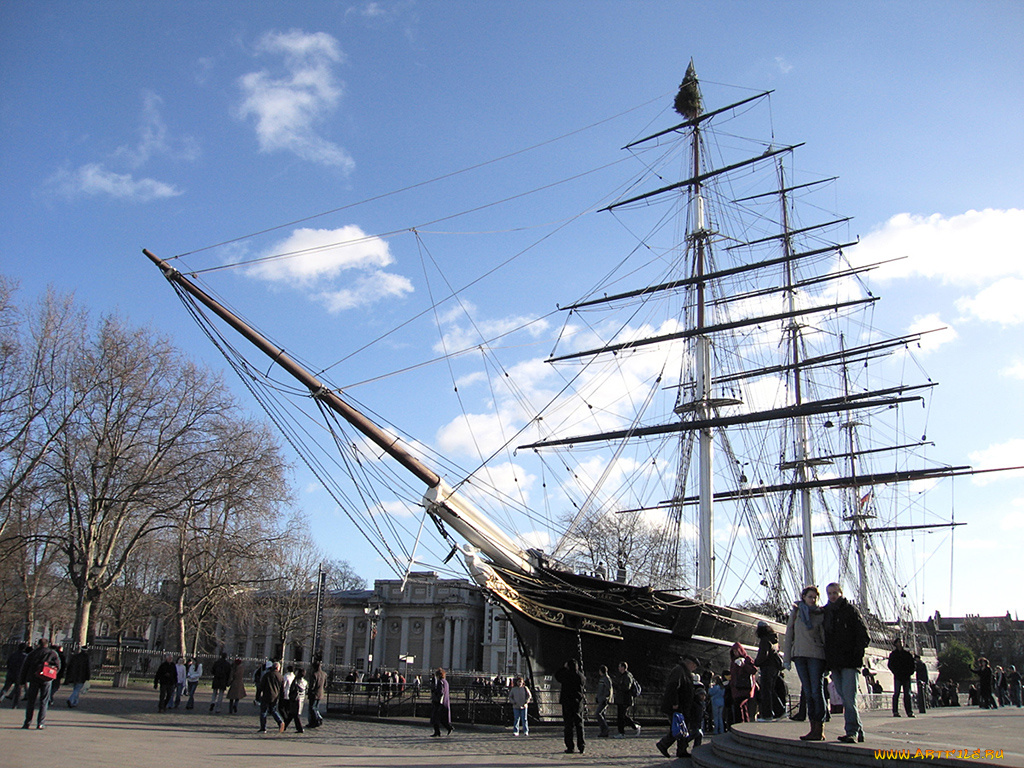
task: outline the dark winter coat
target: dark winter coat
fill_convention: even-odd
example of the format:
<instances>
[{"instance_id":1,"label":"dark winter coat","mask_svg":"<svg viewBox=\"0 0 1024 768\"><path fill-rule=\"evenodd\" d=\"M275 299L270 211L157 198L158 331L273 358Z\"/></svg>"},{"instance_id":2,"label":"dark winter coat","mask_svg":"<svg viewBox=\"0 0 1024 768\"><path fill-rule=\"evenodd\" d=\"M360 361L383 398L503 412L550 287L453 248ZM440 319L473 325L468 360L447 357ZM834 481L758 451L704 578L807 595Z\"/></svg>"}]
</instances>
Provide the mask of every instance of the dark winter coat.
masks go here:
<instances>
[{"instance_id":1,"label":"dark winter coat","mask_svg":"<svg viewBox=\"0 0 1024 768\"><path fill-rule=\"evenodd\" d=\"M554 677L561 685L559 702L564 706L580 707L583 703L585 690L585 678L579 670L574 670L567 667L562 667L556 671Z\"/></svg>"},{"instance_id":2,"label":"dark winter coat","mask_svg":"<svg viewBox=\"0 0 1024 768\"><path fill-rule=\"evenodd\" d=\"M275 702L280 698L284 683L284 679L279 670L272 668L266 670L262 677L261 677L257 693L257 699L261 702L271 703Z\"/></svg>"},{"instance_id":3,"label":"dark winter coat","mask_svg":"<svg viewBox=\"0 0 1024 768\"><path fill-rule=\"evenodd\" d=\"M56 666L60 669L61 665L61 660L59 655L53 648L47 647L38 647L30 653L23 664L21 674L21 682L24 684L35 682L40 682L39 675L44 664L48 664Z\"/></svg>"},{"instance_id":4,"label":"dark winter coat","mask_svg":"<svg viewBox=\"0 0 1024 768\"><path fill-rule=\"evenodd\" d=\"M778 636L774 631L769 629L760 639L758 651L754 661L757 668L763 672L778 671L783 668L783 661L777 648Z\"/></svg>"},{"instance_id":5,"label":"dark winter coat","mask_svg":"<svg viewBox=\"0 0 1024 768\"><path fill-rule=\"evenodd\" d=\"M912 654L904 648L895 648L889 655L887 666L897 680L909 680L914 676L916 669L915 661Z\"/></svg>"},{"instance_id":6,"label":"dark winter coat","mask_svg":"<svg viewBox=\"0 0 1024 768\"><path fill-rule=\"evenodd\" d=\"M215 661L211 669L212 675L212 690L223 690L227 689L230 683L232 670L231 664L226 658L222 657Z\"/></svg>"},{"instance_id":7,"label":"dark winter coat","mask_svg":"<svg viewBox=\"0 0 1024 768\"><path fill-rule=\"evenodd\" d=\"M68 684L73 685L88 682L91 678L91 667L89 655L86 650L82 650L74 654L68 664L65 680Z\"/></svg>"},{"instance_id":8,"label":"dark winter coat","mask_svg":"<svg viewBox=\"0 0 1024 768\"><path fill-rule=\"evenodd\" d=\"M310 673L309 678L308 698L313 701L318 701L323 698L327 681L327 674L320 668L318 668Z\"/></svg>"},{"instance_id":9,"label":"dark winter coat","mask_svg":"<svg viewBox=\"0 0 1024 768\"><path fill-rule=\"evenodd\" d=\"M827 603L824 607L824 620L823 624L825 643L826 664L828 668L834 670L852 668L860 669L863 665L864 652L871 641L865 624L857 608L844 597L839 597L836 601Z\"/></svg>"},{"instance_id":10,"label":"dark winter coat","mask_svg":"<svg viewBox=\"0 0 1024 768\"><path fill-rule=\"evenodd\" d=\"M175 685L177 682L177 672L176 665L172 662L164 660L159 666L156 671L154 678L154 688L160 685Z\"/></svg>"}]
</instances>

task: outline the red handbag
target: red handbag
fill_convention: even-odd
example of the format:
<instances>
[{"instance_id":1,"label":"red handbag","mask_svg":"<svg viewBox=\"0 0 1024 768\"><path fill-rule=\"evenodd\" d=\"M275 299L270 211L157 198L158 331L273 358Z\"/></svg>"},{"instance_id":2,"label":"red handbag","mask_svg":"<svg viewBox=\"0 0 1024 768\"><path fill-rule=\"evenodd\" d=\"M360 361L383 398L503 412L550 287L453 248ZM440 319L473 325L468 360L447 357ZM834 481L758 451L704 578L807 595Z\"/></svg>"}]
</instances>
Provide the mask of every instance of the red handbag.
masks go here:
<instances>
[{"instance_id":1,"label":"red handbag","mask_svg":"<svg viewBox=\"0 0 1024 768\"><path fill-rule=\"evenodd\" d=\"M58 666L45 662L44 662L38 674L41 681L51 681L56 678L58 671Z\"/></svg>"}]
</instances>

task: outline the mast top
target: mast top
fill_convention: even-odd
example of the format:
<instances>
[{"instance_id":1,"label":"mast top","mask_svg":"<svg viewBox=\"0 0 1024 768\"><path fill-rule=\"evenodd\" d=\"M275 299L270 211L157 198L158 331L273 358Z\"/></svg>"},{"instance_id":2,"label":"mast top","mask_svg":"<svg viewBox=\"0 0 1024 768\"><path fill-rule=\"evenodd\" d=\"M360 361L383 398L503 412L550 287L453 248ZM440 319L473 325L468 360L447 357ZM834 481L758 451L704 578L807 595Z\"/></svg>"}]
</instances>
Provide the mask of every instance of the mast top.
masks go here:
<instances>
[{"instance_id":1,"label":"mast top","mask_svg":"<svg viewBox=\"0 0 1024 768\"><path fill-rule=\"evenodd\" d=\"M693 120L701 114L703 106L699 85L692 59L691 59L674 101L675 111L688 120Z\"/></svg>"}]
</instances>

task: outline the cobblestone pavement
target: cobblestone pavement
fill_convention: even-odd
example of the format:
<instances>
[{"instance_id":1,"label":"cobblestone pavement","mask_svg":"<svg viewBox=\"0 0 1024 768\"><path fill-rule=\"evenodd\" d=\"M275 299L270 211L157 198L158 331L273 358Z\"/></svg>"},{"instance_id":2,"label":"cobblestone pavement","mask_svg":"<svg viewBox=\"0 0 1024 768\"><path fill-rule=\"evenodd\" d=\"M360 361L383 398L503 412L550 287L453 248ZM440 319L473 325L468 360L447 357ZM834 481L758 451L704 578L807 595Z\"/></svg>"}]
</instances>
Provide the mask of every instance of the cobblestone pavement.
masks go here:
<instances>
[{"instance_id":1,"label":"cobblestone pavement","mask_svg":"<svg viewBox=\"0 0 1024 768\"><path fill-rule=\"evenodd\" d=\"M309 768L472 765L532 767L564 764L632 768L668 765L653 745L661 731L616 739L589 738L586 754L565 754L560 727L532 727L530 736L513 737L509 728L455 725L455 733L435 739L426 720L368 720L328 719L320 729L308 729L301 735L294 732L258 734L258 711L251 700L241 702L239 715L209 713L209 690L202 691L194 710L156 712L156 692L142 687L112 689L102 683L83 696L77 709L66 708L66 691L59 691L44 731L20 730L24 711L0 708L0 764L6 768L34 768L42 760L51 766L83 768L150 766L169 760L173 765L194 766L280 766L282 760Z\"/></svg>"},{"instance_id":2,"label":"cobblestone pavement","mask_svg":"<svg viewBox=\"0 0 1024 768\"><path fill-rule=\"evenodd\" d=\"M426 768L430 766L483 766L533 768L584 766L627 768L688 768L689 761L667 761L657 752L653 742L663 734L661 728L644 728L641 736L618 739L597 739L596 728L589 728L586 754L565 754L559 726L531 726L531 736L512 737L510 728L457 725L454 734L433 739L429 724L423 719L355 720L333 718L301 735L294 732L257 734L258 711L250 699L241 703L239 715L209 713L209 689L201 689L195 709L157 713L155 691L143 686L113 689L103 682L83 696L78 709L66 708L67 690L58 692L44 731L20 729L25 712L0 706L0 768L34 768L41 763L58 768L131 768L166 764L191 768L280 768L294 765L303 768ZM994 712L965 708L956 710L936 710L923 717L894 719L885 712L866 712L864 721L870 749L973 748L1007 750L999 765L1024 766L1024 709L1007 708ZM806 723L781 722L748 726L794 742L806 728ZM830 742L841 730L841 723L835 721L826 727Z\"/></svg>"}]
</instances>

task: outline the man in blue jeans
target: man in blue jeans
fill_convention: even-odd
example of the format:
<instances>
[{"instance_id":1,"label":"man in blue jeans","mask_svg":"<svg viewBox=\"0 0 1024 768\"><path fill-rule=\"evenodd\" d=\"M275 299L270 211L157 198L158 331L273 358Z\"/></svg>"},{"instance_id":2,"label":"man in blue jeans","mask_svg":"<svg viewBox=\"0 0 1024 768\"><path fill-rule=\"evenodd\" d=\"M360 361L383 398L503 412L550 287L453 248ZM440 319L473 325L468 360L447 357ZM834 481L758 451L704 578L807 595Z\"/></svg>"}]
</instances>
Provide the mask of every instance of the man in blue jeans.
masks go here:
<instances>
[{"instance_id":1,"label":"man in blue jeans","mask_svg":"<svg viewBox=\"0 0 1024 768\"><path fill-rule=\"evenodd\" d=\"M260 728L258 732L263 733L267 732L267 723L268 715L272 717L278 725L279 730L283 732L285 724L278 711L278 700L283 689L284 681L280 671L280 662L273 662L272 666L266 670L260 679L257 691L257 700L260 704Z\"/></svg>"},{"instance_id":2,"label":"man in blue jeans","mask_svg":"<svg viewBox=\"0 0 1024 768\"><path fill-rule=\"evenodd\" d=\"M22 668L22 683L27 684L26 713L23 729L29 729L37 700L39 704L36 729L45 729L45 723L53 681L60 669L61 664L59 655L50 647L48 639L42 638L37 642L37 648L27 657Z\"/></svg>"},{"instance_id":3,"label":"man in blue jeans","mask_svg":"<svg viewBox=\"0 0 1024 768\"><path fill-rule=\"evenodd\" d=\"M844 598L839 583L831 583L826 588L828 601L824 608L824 620L823 625L825 641L826 665L831 670L844 705L845 733L837 740L847 743L864 740L863 730L856 706L857 687L865 650L870 640L866 626L857 608Z\"/></svg>"}]
</instances>

